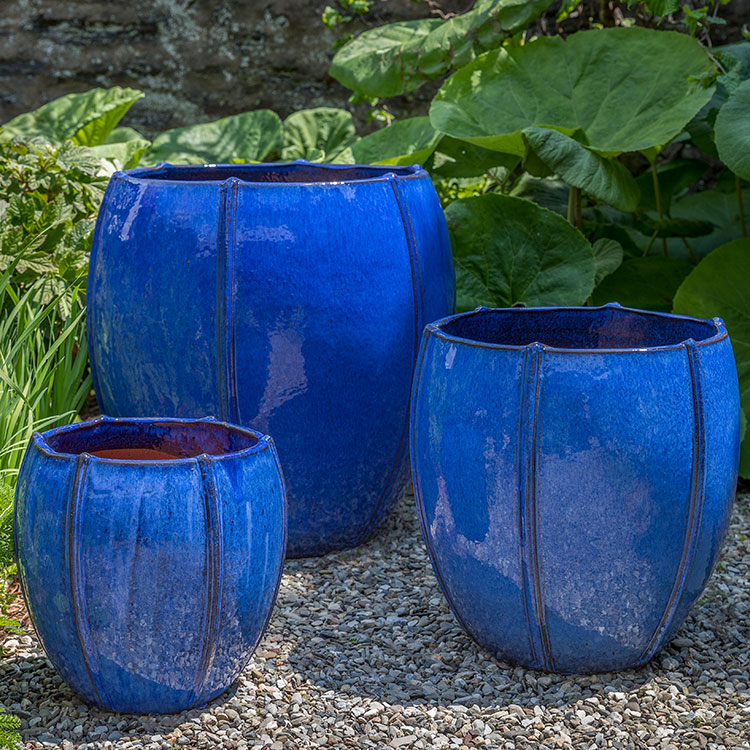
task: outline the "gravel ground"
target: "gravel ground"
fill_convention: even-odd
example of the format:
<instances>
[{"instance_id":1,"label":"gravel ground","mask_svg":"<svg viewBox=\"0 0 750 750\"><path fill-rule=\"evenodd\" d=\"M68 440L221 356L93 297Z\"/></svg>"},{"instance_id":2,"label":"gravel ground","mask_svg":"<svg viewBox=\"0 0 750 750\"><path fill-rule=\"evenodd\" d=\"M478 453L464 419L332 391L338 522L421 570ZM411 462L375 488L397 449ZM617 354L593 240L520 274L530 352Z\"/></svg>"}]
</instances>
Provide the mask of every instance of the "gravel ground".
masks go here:
<instances>
[{"instance_id":1,"label":"gravel ground","mask_svg":"<svg viewBox=\"0 0 750 750\"><path fill-rule=\"evenodd\" d=\"M439 591L421 540L411 498L403 503L376 540L360 549L318 559L288 562L274 616L259 649L236 685L206 708L163 717L108 714L84 705L64 684L31 637L15 635L5 642L6 658L0 662L0 701L23 718L23 737L27 748L61 747L70 750L193 748L266 748L272 750L316 747L349 748L670 748L750 748L750 631L750 496L738 498L726 550L706 592L675 639L656 660L641 670L576 678L547 675L501 664L472 643L455 622Z\"/></svg>"}]
</instances>

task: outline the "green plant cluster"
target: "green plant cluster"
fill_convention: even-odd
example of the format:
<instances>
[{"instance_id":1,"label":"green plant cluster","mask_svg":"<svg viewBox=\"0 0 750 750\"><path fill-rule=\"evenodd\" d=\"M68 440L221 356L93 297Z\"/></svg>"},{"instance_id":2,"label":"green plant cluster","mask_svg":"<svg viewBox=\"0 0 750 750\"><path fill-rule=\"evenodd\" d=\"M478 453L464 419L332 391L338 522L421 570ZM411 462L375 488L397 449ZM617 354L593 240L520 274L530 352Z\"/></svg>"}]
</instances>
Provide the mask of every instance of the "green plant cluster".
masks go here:
<instances>
[{"instance_id":1,"label":"green plant cluster","mask_svg":"<svg viewBox=\"0 0 750 750\"><path fill-rule=\"evenodd\" d=\"M36 299L45 304L57 297L59 314L66 318L70 313L70 299L76 285L85 284L90 242L96 214L108 180L100 174L100 160L92 156L89 149L78 147L68 140L56 147L38 137L23 141L0 143L0 272L4 272L14 263L14 282L24 287L34 286Z\"/></svg>"},{"instance_id":2,"label":"green plant cluster","mask_svg":"<svg viewBox=\"0 0 750 750\"><path fill-rule=\"evenodd\" d=\"M387 25L365 31L339 48L329 73L353 92L354 100L378 104L383 97L401 96L437 78L441 83L426 116L400 120L368 137L383 144L383 154L400 153L430 169L446 212L456 265L459 310L477 306L602 304L611 300L636 307L725 319L737 360L743 411L750 412L750 256L745 207L750 197L750 42L708 47L710 25L720 23L716 9L656 0L629 4L634 12L609 27L600 20L569 36L539 36L528 28L551 2L521 3L511 0L478 0L471 11L448 19L432 18ZM743 441L740 474L750 478L750 439ZM557 20L563 20L579 3L564 3Z\"/></svg>"},{"instance_id":3,"label":"green plant cluster","mask_svg":"<svg viewBox=\"0 0 750 750\"><path fill-rule=\"evenodd\" d=\"M22 722L17 716L7 713L4 708L0 708L0 747L4 750L14 750L21 747L21 741L19 731Z\"/></svg>"}]
</instances>

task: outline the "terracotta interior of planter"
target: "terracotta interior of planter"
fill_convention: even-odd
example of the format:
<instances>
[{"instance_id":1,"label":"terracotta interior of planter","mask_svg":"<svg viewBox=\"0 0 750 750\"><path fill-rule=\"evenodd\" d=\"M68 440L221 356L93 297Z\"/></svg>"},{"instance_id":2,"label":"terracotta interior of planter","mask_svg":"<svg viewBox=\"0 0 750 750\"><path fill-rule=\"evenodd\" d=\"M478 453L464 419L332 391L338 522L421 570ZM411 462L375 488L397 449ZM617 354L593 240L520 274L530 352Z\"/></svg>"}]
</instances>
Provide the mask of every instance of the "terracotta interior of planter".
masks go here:
<instances>
[{"instance_id":1,"label":"terracotta interior of planter","mask_svg":"<svg viewBox=\"0 0 750 750\"><path fill-rule=\"evenodd\" d=\"M45 437L48 447L59 454L78 455L84 452L100 458L137 461L162 461L195 457L204 454L218 456L232 453L249 448L257 444L258 438L250 432L217 423L207 422L174 422L166 421L144 422L122 420L85 423L71 429L54 432Z\"/></svg>"},{"instance_id":2,"label":"terracotta interior of planter","mask_svg":"<svg viewBox=\"0 0 750 750\"><path fill-rule=\"evenodd\" d=\"M511 346L523 346L536 342L555 348L566 349L637 349L675 345L690 339L701 342L717 334L715 324L708 321L684 319L663 314L630 310L616 307L599 308L550 308L546 310L505 309L477 311L448 321L440 326L440 330L449 335L477 342Z\"/></svg>"},{"instance_id":3,"label":"terracotta interior of planter","mask_svg":"<svg viewBox=\"0 0 750 750\"><path fill-rule=\"evenodd\" d=\"M410 167L376 166L360 166L337 168L311 164L297 164L292 163L275 165L263 164L254 164L236 165L232 164L206 165L164 166L156 170L132 170L130 177L166 181L195 181L210 182L236 178L245 182L258 183L308 183L331 182L354 182L381 178L388 173L403 176L413 174L415 170Z\"/></svg>"}]
</instances>

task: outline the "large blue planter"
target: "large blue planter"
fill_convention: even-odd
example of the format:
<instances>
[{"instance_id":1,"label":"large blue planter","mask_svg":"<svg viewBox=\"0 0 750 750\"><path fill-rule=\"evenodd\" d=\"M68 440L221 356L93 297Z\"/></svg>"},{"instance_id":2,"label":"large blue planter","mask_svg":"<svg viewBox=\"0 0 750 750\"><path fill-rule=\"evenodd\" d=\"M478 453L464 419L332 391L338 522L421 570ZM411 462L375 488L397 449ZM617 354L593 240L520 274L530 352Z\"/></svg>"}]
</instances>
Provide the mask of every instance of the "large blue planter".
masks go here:
<instances>
[{"instance_id":1,"label":"large blue planter","mask_svg":"<svg viewBox=\"0 0 750 750\"><path fill-rule=\"evenodd\" d=\"M420 168L312 165L303 163L161 167L114 174L104 201L94 239L88 293L88 321L94 382L102 411L114 415L197 417L206 413L274 435L284 468L289 493L289 556L313 555L353 546L367 539L396 503L408 480L407 431L410 386L423 324L453 312L454 276L445 221L428 174Z\"/></svg>"},{"instance_id":2,"label":"large blue planter","mask_svg":"<svg viewBox=\"0 0 750 750\"><path fill-rule=\"evenodd\" d=\"M87 701L109 710L142 713L178 712L207 702L228 688L249 660L268 622L280 580L285 550L285 492L276 452L270 437L210 420L117 420L102 418L33 435L19 477L15 508L16 550L19 573L31 619L48 656L70 686Z\"/></svg>"},{"instance_id":3,"label":"large blue planter","mask_svg":"<svg viewBox=\"0 0 750 750\"><path fill-rule=\"evenodd\" d=\"M502 659L532 668L568 673L617 670L646 663L672 637L701 592L716 561L727 527L737 479L740 426L738 383L732 350L724 323L608 306L598 308L478 310L444 319L426 327L414 386L411 449L417 501L425 539L439 582L457 618L473 638Z\"/></svg>"}]
</instances>

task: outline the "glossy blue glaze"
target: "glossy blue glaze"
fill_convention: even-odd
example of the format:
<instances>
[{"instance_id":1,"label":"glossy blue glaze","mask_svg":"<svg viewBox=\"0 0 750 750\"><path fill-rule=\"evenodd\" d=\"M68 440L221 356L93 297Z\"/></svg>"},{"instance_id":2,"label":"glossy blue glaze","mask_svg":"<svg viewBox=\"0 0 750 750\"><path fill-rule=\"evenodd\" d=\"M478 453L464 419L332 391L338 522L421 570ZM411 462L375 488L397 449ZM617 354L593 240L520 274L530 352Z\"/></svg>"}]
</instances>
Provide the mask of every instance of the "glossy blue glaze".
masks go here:
<instances>
[{"instance_id":1,"label":"glossy blue glaze","mask_svg":"<svg viewBox=\"0 0 750 750\"><path fill-rule=\"evenodd\" d=\"M161 167L114 174L104 201L94 239L88 291L88 327L95 386L102 411L114 415L198 416L206 413L274 435L289 486L289 556L313 555L353 546L367 539L394 506L408 481L407 428L410 388L422 326L453 311L455 280L444 217L429 177L420 167L334 166L300 163Z\"/></svg>"},{"instance_id":2,"label":"glossy blue glaze","mask_svg":"<svg viewBox=\"0 0 750 750\"><path fill-rule=\"evenodd\" d=\"M502 659L533 668L566 673L618 670L647 662L670 639L705 586L725 536L737 480L740 427L738 384L732 349L723 322L626 309L614 304L597 308L476 310L426 326L412 397L411 451L417 503L427 547L444 593L461 624L482 645Z\"/></svg>"},{"instance_id":3,"label":"glossy blue glaze","mask_svg":"<svg viewBox=\"0 0 750 750\"><path fill-rule=\"evenodd\" d=\"M275 448L270 437L212 420L116 419L104 417L34 435L25 456L17 487L15 521L18 570L31 620L48 656L71 687L87 701L109 710L140 713L171 713L204 704L227 689L247 663L268 623L280 581L285 549L285 491Z\"/></svg>"}]
</instances>

